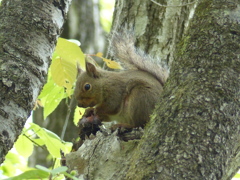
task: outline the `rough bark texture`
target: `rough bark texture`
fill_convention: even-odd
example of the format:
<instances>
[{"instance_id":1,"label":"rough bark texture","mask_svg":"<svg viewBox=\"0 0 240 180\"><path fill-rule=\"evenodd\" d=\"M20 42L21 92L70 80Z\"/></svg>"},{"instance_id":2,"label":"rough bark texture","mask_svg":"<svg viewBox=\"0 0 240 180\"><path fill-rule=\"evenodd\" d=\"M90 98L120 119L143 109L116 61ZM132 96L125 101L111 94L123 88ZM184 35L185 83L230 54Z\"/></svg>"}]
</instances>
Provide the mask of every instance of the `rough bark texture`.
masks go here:
<instances>
[{"instance_id":1,"label":"rough bark texture","mask_svg":"<svg viewBox=\"0 0 240 180\"><path fill-rule=\"evenodd\" d=\"M121 139L115 133L110 135L105 135L101 133L97 133L97 138L86 140L84 144L79 148L77 152L73 152L67 156L68 166L70 170L76 170L78 173L78 177L82 177L82 178L91 180L92 179L98 179L102 180L109 179L122 179L121 176L124 172L127 172L129 166L128 163L132 157L133 153L137 146L139 142L138 140L134 140L127 142L119 140Z\"/></svg>"},{"instance_id":2,"label":"rough bark texture","mask_svg":"<svg viewBox=\"0 0 240 180\"><path fill-rule=\"evenodd\" d=\"M190 12L194 10L194 4L188 5L189 6L171 7L179 5L188 3L186 0L175 0L167 1L161 0L160 3L166 6L169 5L169 7L160 6L150 1L142 0L133 1L135 0L126 1L122 0L117 0L115 6L114 18L112 28L112 32L117 31L123 28L126 28L130 30L133 30L137 40L135 45L147 53L159 60L160 57L162 61L166 61L169 65L173 61L173 57L176 47L176 46L186 30L186 28L189 23ZM111 48L111 43L108 47Z\"/></svg>"},{"instance_id":3,"label":"rough bark texture","mask_svg":"<svg viewBox=\"0 0 240 180\"><path fill-rule=\"evenodd\" d=\"M167 8L161 7L153 8L149 1L118 1L116 16L117 22L114 26L116 30L125 23L134 28L139 40L138 45L152 54L160 54L162 58L172 58L172 63L170 77L165 86L165 90L149 124L145 128L145 134L139 142L135 142L137 147L131 148L132 152L123 152L127 145L132 146L132 141L125 143L123 148L118 148L114 151L112 146L117 147L123 142L116 138L112 141L107 139L116 135L112 134L108 138L98 135L92 142L99 142L92 145L85 146L83 151L81 147L75 154L80 160L72 161L70 153L67 157L69 166L74 163L72 167L83 166L78 173L89 179L165 179L199 179L228 180L235 174L239 166L240 117L239 113L240 105L240 53L239 49L240 35L240 20L239 1L213 0L201 0L197 6L196 11L187 31L183 28L188 21L190 6L172 7ZM104 170L107 163L116 168ZM163 37L163 32L170 33L170 36ZM113 161L122 156L126 160ZM159 15L161 22L152 17ZM177 42L179 42L177 51L174 50ZM167 28L163 25L166 20ZM180 42L184 32L186 33ZM167 41L159 41L165 38ZM127 157L129 153L132 158ZM176 1L167 1L171 3Z\"/></svg>"},{"instance_id":4,"label":"rough bark texture","mask_svg":"<svg viewBox=\"0 0 240 180\"><path fill-rule=\"evenodd\" d=\"M200 2L186 35L179 46L179 51L173 63L169 80L166 85L161 102L157 108L151 121L145 131L145 135L134 154L127 175L128 179L214 179L218 180L229 179L235 174L239 166L239 138L240 122L239 115L240 101L239 56L239 32L239 1L209 1L205 0Z\"/></svg>"},{"instance_id":5,"label":"rough bark texture","mask_svg":"<svg viewBox=\"0 0 240 180\"><path fill-rule=\"evenodd\" d=\"M0 9L0 64L1 68L0 77L0 90L1 94L0 113L0 163L4 161L4 157L15 141L20 133L25 123L25 122L34 106L38 95L45 81L45 80L50 62L51 55L55 47L56 41L61 31L70 2L70 0L54 1L56 0L29 1L21 0L17 1L13 0L3 0Z\"/></svg>"}]
</instances>

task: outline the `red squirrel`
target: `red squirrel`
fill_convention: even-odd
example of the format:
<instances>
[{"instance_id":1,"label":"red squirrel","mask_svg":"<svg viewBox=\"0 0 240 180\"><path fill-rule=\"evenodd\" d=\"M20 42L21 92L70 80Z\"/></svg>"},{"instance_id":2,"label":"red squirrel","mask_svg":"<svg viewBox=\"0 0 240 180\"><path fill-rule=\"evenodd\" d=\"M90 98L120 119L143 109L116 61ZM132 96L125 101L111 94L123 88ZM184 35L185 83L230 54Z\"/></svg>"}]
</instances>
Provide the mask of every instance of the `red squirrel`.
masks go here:
<instances>
[{"instance_id":1,"label":"red squirrel","mask_svg":"<svg viewBox=\"0 0 240 180\"><path fill-rule=\"evenodd\" d=\"M124 124L131 128L138 127L143 127L148 121L157 101L163 90L163 86L168 76L168 69L160 65L160 63L154 62L152 58L134 47L134 37L130 34L121 34L115 33L112 38L111 45L112 49L111 54L126 67L125 69L117 72L104 70L97 67L93 64L89 62L86 62L86 71L78 68L78 76L75 91L74 93L78 103L78 106L86 108L89 107L86 111L94 114L101 122L116 121L121 124Z\"/></svg>"}]
</instances>

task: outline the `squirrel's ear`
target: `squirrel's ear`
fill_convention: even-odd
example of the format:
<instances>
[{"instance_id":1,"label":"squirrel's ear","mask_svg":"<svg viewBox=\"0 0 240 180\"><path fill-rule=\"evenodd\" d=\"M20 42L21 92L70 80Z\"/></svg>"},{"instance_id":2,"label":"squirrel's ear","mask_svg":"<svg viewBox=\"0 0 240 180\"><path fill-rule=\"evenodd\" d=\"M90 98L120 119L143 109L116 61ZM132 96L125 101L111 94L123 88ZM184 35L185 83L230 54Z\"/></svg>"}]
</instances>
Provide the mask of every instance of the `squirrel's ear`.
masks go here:
<instances>
[{"instance_id":1,"label":"squirrel's ear","mask_svg":"<svg viewBox=\"0 0 240 180\"><path fill-rule=\"evenodd\" d=\"M100 77L100 73L98 72L96 68L92 63L86 62L86 71L88 74L90 76L94 78L99 78Z\"/></svg>"}]
</instances>

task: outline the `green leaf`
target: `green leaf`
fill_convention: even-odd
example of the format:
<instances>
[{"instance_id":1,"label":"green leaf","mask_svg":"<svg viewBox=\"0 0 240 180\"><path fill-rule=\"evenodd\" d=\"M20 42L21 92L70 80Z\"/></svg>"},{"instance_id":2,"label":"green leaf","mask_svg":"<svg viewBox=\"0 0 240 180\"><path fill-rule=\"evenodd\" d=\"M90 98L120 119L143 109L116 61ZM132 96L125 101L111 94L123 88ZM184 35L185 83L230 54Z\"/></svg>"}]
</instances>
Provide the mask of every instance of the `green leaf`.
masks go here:
<instances>
[{"instance_id":1,"label":"green leaf","mask_svg":"<svg viewBox=\"0 0 240 180\"><path fill-rule=\"evenodd\" d=\"M43 89L38 97L38 99L41 99L41 102L44 107L44 119L46 119L46 117L54 111L61 101L63 99L67 97L68 95L65 93L64 88L65 87L61 87L55 84L54 84L53 80L49 79L49 81L45 84Z\"/></svg>"},{"instance_id":2,"label":"green leaf","mask_svg":"<svg viewBox=\"0 0 240 180\"><path fill-rule=\"evenodd\" d=\"M30 123L31 127L38 136L44 141L47 148L50 154L55 158L60 158L60 150L61 150L66 153L70 152L70 146L68 146L72 143L63 143L59 137L55 134L52 132L33 123Z\"/></svg>"},{"instance_id":3,"label":"green leaf","mask_svg":"<svg viewBox=\"0 0 240 180\"><path fill-rule=\"evenodd\" d=\"M18 139L14 145L16 149L19 154L26 158L30 156L32 154L33 150L33 143L27 138L23 135L21 134L18 138Z\"/></svg>"},{"instance_id":4,"label":"green leaf","mask_svg":"<svg viewBox=\"0 0 240 180\"><path fill-rule=\"evenodd\" d=\"M36 168L46 172L49 173L51 173L51 170L45 167L40 165L36 165Z\"/></svg>"},{"instance_id":5,"label":"green leaf","mask_svg":"<svg viewBox=\"0 0 240 180\"><path fill-rule=\"evenodd\" d=\"M16 180L31 179L41 179L49 177L49 173L46 172L41 170L35 169L27 171L26 171L23 173L17 176L6 179L4 180Z\"/></svg>"},{"instance_id":6,"label":"green leaf","mask_svg":"<svg viewBox=\"0 0 240 180\"><path fill-rule=\"evenodd\" d=\"M48 95L43 99L41 99L44 107L44 118L45 120L47 116L53 112L61 101L62 99L66 98L66 93L65 95L64 89L63 87L55 86L48 92Z\"/></svg>"},{"instance_id":7,"label":"green leaf","mask_svg":"<svg viewBox=\"0 0 240 180\"><path fill-rule=\"evenodd\" d=\"M7 155L6 156L6 160L5 159L4 163L7 161L9 161L13 164L16 164L21 162L21 159L17 154L10 151L9 151Z\"/></svg>"},{"instance_id":8,"label":"green leaf","mask_svg":"<svg viewBox=\"0 0 240 180\"><path fill-rule=\"evenodd\" d=\"M38 138L32 140L36 143L36 145L42 146L46 144L45 143L42 139Z\"/></svg>"},{"instance_id":9,"label":"green leaf","mask_svg":"<svg viewBox=\"0 0 240 180\"><path fill-rule=\"evenodd\" d=\"M41 99L48 96L49 92L51 92L51 91L56 85L55 86L53 80L49 79L48 81L44 86L39 96L38 95L38 99Z\"/></svg>"},{"instance_id":10,"label":"green leaf","mask_svg":"<svg viewBox=\"0 0 240 180\"><path fill-rule=\"evenodd\" d=\"M61 166L61 167L56 168L52 170L51 171L52 174L55 175L59 173L65 172L69 169L65 166Z\"/></svg>"},{"instance_id":11,"label":"green leaf","mask_svg":"<svg viewBox=\"0 0 240 180\"><path fill-rule=\"evenodd\" d=\"M16 154L10 151L9 151L5 158L5 159L4 163L0 166L0 170L4 173L3 174L9 177L12 176L14 176L16 172L16 166L21 163L21 161L20 156L19 156Z\"/></svg>"},{"instance_id":12,"label":"green leaf","mask_svg":"<svg viewBox=\"0 0 240 180\"><path fill-rule=\"evenodd\" d=\"M80 179L75 177L72 175L66 172L63 172L63 173L65 176L70 178L74 180L80 180Z\"/></svg>"},{"instance_id":13,"label":"green leaf","mask_svg":"<svg viewBox=\"0 0 240 180\"><path fill-rule=\"evenodd\" d=\"M43 171L50 173L54 176L63 172L65 172L69 169L65 166L62 166L54 169L52 170L49 169L45 167L40 165L36 165L36 169L37 168Z\"/></svg>"}]
</instances>

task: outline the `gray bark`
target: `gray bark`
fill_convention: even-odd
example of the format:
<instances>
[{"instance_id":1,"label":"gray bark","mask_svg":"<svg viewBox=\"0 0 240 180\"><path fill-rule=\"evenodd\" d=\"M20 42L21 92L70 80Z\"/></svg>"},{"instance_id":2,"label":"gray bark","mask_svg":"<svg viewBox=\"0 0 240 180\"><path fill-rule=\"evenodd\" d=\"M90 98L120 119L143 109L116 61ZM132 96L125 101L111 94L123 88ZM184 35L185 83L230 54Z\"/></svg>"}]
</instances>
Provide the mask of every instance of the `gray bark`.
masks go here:
<instances>
[{"instance_id":1,"label":"gray bark","mask_svg":"<svg viewBox=\"0 0 240 180\"><path fill-rule=\"evenodd\" d=\"M185 6L173 7L175 6L188 3L184 0L160 1L164 6L160 6L150 1L141 0L133 1L134 0L126 1L120 0L116 1L114 14L114 18L113 22L112 31L118 31L123 27L128 29L133 30L136 37L136 46L147 53L159 60L159 57L162 61L166 61L170 65L174 58L173 56L175 52L176 46L179 42L183 34L186 30L189 23L190 12L194 12L194 3L190 5ZM164 7L169 6L168 8Z\"/></svg>"},{"instance_id":2,"label":"gray bark","mask_svg":"<svg viewBox=\"0 0 240 180\"><path fill-rule=\"evenodd\" d=\"M21 0L17 1L13 0L3 0L0 7L0 64L1 68L0 79L0 89L1 95L0 112L0 163L4 161L4 157L13 145L21 131L25 123L25 122L34 106L38 95L45 81L52 53L55 47L56 41L61 31L70 2L70 0L57 1L51 0L39 1L35 0L31 1L27 1Z\"/></svg>"},{"instance_id":3,"label":"gray bark","mask_svg":"<svg viewBox=\"0 0 240 180\"><path fill-rule=\"evenodd\" d=\"M213 0L200 0L193 18L189 23L190 12L194 9L194 5L188 5L176 7L165 7L155 6L149 1L142 1L117 1L113 31L123 26L134 27L135 34L138 36L136 44L142 49L154 56L158 55L168 62L172 62L170 76L165 86L164 91L149 123L145 128L143 139L125 142L119 139L115 134L105 135L98 133L97 137L91 140L87 140L77 152L71 153L67 156L67 165L73 169L78 169L79 175L89 179L177 179L205 179L224 180L231 179L238 169L240 163L239 148L240 118L239 114L240 104L240 58L239 44L240 40L240 31L239 27L240 21L239 1ZM167 1L168 5L185 4L185 1ZM162 5L167 2L161 1Z\"/></svg>"}]
</instances>

